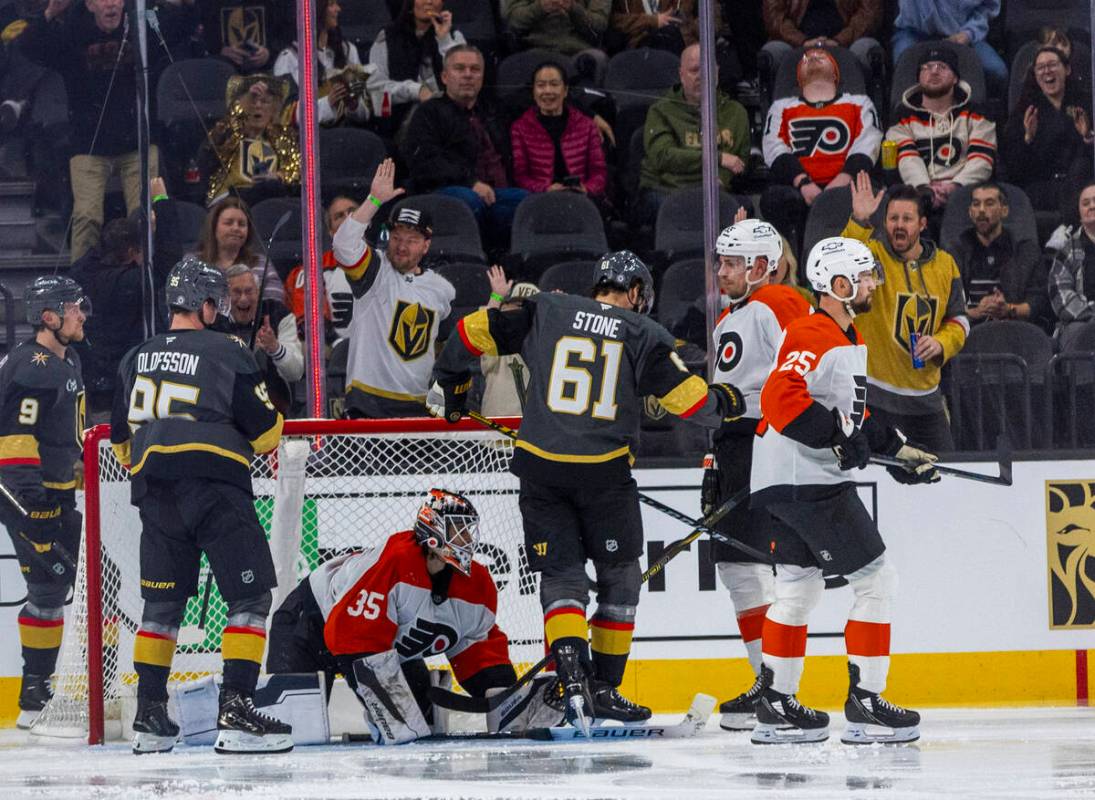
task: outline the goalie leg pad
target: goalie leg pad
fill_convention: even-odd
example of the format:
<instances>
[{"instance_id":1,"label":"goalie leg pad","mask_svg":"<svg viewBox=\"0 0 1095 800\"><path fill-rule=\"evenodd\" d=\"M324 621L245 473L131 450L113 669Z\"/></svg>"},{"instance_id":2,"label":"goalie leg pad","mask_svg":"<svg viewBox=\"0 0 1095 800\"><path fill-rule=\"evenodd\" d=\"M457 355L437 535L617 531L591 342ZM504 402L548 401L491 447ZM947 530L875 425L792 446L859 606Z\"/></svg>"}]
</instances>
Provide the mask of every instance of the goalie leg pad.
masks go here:
<instances>
[{"instance_id":1,"label":"goalie leg pad","mask_svg":"<svg viewBox=\"0 0 1095 800\"><path fill-rule=\"evenodd\" d=\"M402 671L397 652L391 650L354 660L353 665L357 693L365 707L367 720L379 744L400 744L412 741L430 734L430 728Z\"/></svg>"},{"instance_id":2,"label":"goalie leg pad","mask_svg":"<svg viewBox=\"0 0 1095 800\"><path fill-rule=\"evenodd\" d=\"M548 675L538 677L517 691L500 706L487 714L487 731L492 732L516 731L544 727L555 727L563 725L565 717L562 704L562 697L558 691L558 682L556 677ZM487 689L486 697L505 690L503 688Z\"/></svg>"},{"instance_id":3,"label":"goalie leg pad","mask_svg":"<svg viewBox=\"0 0 1095 800\"><path fill-rule=\"evenodd\" d=\"M846 576L855 596L845 631L846 648L850 662L859 667L861 689L879 694L885 690L890 660L890 623L893 603L896 597L898 581L896 569L887 562L884 554L861 569Z\"/></svg>"}]
</instances>

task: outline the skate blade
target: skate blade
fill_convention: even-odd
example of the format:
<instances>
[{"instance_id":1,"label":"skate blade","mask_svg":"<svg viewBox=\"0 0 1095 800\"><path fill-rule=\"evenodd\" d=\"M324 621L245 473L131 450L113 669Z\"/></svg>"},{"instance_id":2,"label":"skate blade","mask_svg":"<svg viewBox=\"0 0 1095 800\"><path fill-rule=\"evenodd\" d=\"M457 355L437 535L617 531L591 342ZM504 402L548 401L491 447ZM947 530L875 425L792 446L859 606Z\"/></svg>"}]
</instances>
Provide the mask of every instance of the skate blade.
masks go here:
<instances>
[{"instance_id":1,"label":"skate blade","mask_svg":"<svg viewBox=\"0 0 1095 800\"><path fill-rule=\"evenodd\" d=\"M904 728L891 728L866 724L854 723L849 723L841 738L842 743L852 745L866 745L878 743L885 744L899 744L915 742L920 738L918 725Z\"/></svg>"},{"instance_id":2,"label":"skate blade","mask_svg":"<svg viewBox=\"0 0 1095 800\"><path fill-rule=\"evenodd\" d=\"M215 752L222 754L277 753L290 752L294 746L291 734L268 734L264 736L247 733L242 731L222 730L218 734L214 747Z\"/></svg>"},{"instance_id":3,"label":"skate blade","mask_svg":"<svg viewBox=\"0 0 1095 800\"><path fill-rule=\"evenodd\" d=\"M797 744L822 742L827 740L829 733L828 728L802 729L791 727L782 727L771 724L758 722L754 728L751 737L752 744L782 744L786 743Z\"/></svg>"},{"instance_id":4,"label":"skate blade","mask_svg":"<svg viewBox=\"0 0 1095 800\"><path fill-rule=\"evenodd\" d=\"M31 710L21 710L16 722L16 728L23 730L29 730L41 714L41 710L29 711Z\"/></svg>"},{"instance_id":5,"label":"skate blade","mask_svg":"<svg viewBox=\"0 0 1095 800\"><path fill-rule=\"evenodd\" d=\"M757 724L757 719L755 713L746 713L722 713L719 724L722 729L728 731L737 732L750 731L754 729Z\"/></svg>"},{"instance_id":6,"label":"skate blade","mask_svg":"<svg viewBox=\"0 0 1095 800\"><path fill-rule=\"evenodd\" d=\"M134 754L138 755L154 753L163 753L170 752L173 748L177 740L177 736L159 736L151 733L143 732L136 732L134 738L132 750Z\"/></svg>"}]
</instances>

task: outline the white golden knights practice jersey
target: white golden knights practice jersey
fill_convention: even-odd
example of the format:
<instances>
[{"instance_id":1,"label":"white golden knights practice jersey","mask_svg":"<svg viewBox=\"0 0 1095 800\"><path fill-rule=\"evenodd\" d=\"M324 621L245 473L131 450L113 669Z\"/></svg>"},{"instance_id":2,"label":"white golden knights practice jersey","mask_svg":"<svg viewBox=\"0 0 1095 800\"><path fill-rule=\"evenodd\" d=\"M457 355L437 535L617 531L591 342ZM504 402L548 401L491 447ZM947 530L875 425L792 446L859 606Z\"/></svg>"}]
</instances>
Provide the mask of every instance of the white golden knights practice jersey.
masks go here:
<instances>
[{"instance_id":1,"label":"white golden knights practice jersey","mask_svg":"<svg viewBox=\"0 0 1095 800\"><path fill-rule=\"evenodd\" d=\"M867 384L866 374L867 348L853 324L845 333L826 313L819 311L809 316L793 320L784 332L774 367L761 392L762 419L754 441L751 480L753 505L794 500L812 500L831 493L836 485L852 482L852 473L839 469L838 460L831 446L836 432L836 423L831 410L838 407L857 429L865 420Z\"/></svg>"},{"instance_id":2,"label":"white golden knights practice jersey","mask_svg":"<svg viewBox=\"0 0 1095 800\"><path fill-rule=\"evenodd\" d=\"M402 661L445 654L458 681L463 682L485 668L509 664L508 639L495 623L498 593L492 578L484 565L473 561L470 576L449 567L447 588L442 592L428 572L426 557L412 530L393 534L382 547L336 558L321 565L309 576L310 587L325 621L324 636L327 647L335 656L377 653L395 649Z\"/></svg>"},{"instance_id":3,"label":"white golden knights practice jersey","mask_svg":"<svg viewBox=\"0 0 1095 800\"><path fill-rule=\"evenodd\" d=\"M374 250L364 240L365 225L348 216L336 232L333 249L336 261L345 272L354 298L349 345L346 388L348 393L360 392L390 400L424 402L434 361L434 348L440 323L449 314L455 295L455 287L438 273L426 270L419 274L401 274L392 266L385 253Z\"/></svg>"},{"instance_id":4,"label":"white golden knights practice jersey","mask_svg":"<svg viewBox=\"0 0 1095 800\"><path fill-rule=\"evenodd\" d=\"M791 320L811 314L811 306L800 293L788 286L767 284L756 288L746 300L724 311L716 324L713 337L716 353L714 382L734 384L741 392L745 403L745 418L760 419L760 392L772 368L783 330Z\"/></svg>"}]
</instances>

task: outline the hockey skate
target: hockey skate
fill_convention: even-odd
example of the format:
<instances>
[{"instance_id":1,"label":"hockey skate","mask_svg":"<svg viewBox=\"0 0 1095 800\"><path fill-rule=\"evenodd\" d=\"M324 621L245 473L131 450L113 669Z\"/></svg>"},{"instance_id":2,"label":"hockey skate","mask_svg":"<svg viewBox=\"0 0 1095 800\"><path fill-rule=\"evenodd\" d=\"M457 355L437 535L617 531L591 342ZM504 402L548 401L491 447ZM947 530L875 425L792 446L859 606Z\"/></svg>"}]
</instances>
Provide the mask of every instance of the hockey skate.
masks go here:
<instances>
[{"instance_id":1,"label":"hockey skate","mask_svg":"<svg viewBox=\"0 0 1095 800\"><path fill-rule=\"evenodd\" d=\"M22 679L18 703L20 711L16 724L18 728L26 730L31 727L53 695L50 683L50 676L25 674Z\"/></svg>"},{"instance_id":2,"label":"hockey skate","mask_svg":"<svg viewBox=\"0 0 1095 800\"><path fill-rule=\"evenodd\" d=\"M757 722L750 740L755 744L806 743L825 741L828 737L829 714L802 705L794 694L782 694L771 688L772 670L764 665L761 678L766 687L756 705Z\"/></svg>"},{"instance_id":3,"label":"hockey skate","mask_svg":"<svg viewBox=\"0 0 1095 800\"><path fill-rule=\"evenodd\" d=\"M219 733L214 746L216 752L224 754L253 753L283 753L293 750L292 730L291 726L261 712L254 705L252 695L233 689L222 689L220 696L220 710L217 723Z\"/></svg>"},{"instance_id":4,"label":"hockey skate","mask_svg":"<svg viewBox=\"0 0 1095 800\"><path fill-rule=\"evenodd\" d=\"M565 719L567 723L576 727L586 736L593 721L594 703L590 693L587 675L576 647L572 645L557 645L552 648L555 661L557 674L562 684L564 700Z\"/></svg>"},{"instance_id":5,"label":"hockey skate","mask_svg":"<svg viewBox=\"0 0 1095 800\"><path fill-rule=\"evenodd\" d=\"M849 695L845 705L846 729L840 740L846 744L907 743L919 740L920 713L892 704L878 693L873 693L859 688L860 673L857 665L848 663L850 683Z\"/></svg>"},{"instance_id":6,"label":"hockey skate","mask_svg":"<svg viewBox=\"0 0 1095 800\"><path fill-rule=\"evenodd\" d=\"M721 714L719 725L723 730L732 731L748 731L754 728L757 721L756 706L766 687L762 678L763 672L756 677L754 684L748 690L734 698L723 703L718 707Z\"/></svg>"},{"instance_id":7,"label":"hockey skate","mask_svg":"<svg viewBox=\"0 0 1095 800\"><path fill-rule=\"evenodd\" d=\"M169 717L167 701L159 701L138 697L138 704L133 726L135 733L133 748L134 754L171 752L178 738L180 727Z\"/></svg>"},{"instance_id":8,"label":"hockey skate","mask_svg":"<svg viewBox=\"0 0 1095 800\"><path fill-rule=\"evenodd\" d=\"M651 718L652 713L650 708L633 702L619 694L617 688L607 683L595 682L592 688L593 714L598 721L609 720L614 720L629 724L635 724L647 721Z\"/></svg>"}]
</instances>

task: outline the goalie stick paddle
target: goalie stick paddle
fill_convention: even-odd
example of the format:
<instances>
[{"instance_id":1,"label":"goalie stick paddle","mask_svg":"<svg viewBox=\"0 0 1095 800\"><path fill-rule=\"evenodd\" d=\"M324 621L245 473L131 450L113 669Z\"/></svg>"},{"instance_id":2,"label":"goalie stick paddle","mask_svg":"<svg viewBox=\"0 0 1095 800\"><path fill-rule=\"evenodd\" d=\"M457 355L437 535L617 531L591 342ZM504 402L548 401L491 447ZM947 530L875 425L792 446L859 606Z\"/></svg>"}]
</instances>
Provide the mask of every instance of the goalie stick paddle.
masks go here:
<instances>
[{"instance_id":1,"label":"goalie stick paddle","mask_svg":"<svg viewBox=\"0 0 1095 800\"><path fill-rule=\"evenodd\" d=\"M541 741L565 741L602 740L609 741L690 738L696 736L705 728L717 702L713 696L699 693L695 697L687 713L679 723L668 725L590 725L588 736L576 727L560 726L498 732L477 732L431 735L414 741L424 743L476 740ZM373 743L373 738L366 734L346 733L338 740L347 743Z\"/></svg>"},{"instance_id":2,"label":"goalie stick paddle","mask_svg":"<svg viewBox=\"0 0 1095 800\"><path fill-rule=\"evenodd\" d=\"M473 697L432 686L428 692L429 699L438 706L457 711L484 714L494 710L535 677L553 658L549 652L520 677L517 682L488 698ZM670 560L688 548L691 543L706 533L722 540L737 541L709 529L750 496L746 486L730 498L704 519L694 523L696 528L687 536L670 544L660 558L648 567L641 577L644 583L661 571ZM766 562L771 560L765 556Z\"/></svg>"}]
</instances>

